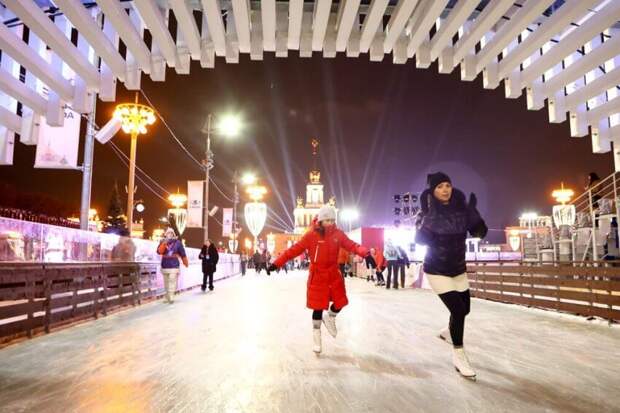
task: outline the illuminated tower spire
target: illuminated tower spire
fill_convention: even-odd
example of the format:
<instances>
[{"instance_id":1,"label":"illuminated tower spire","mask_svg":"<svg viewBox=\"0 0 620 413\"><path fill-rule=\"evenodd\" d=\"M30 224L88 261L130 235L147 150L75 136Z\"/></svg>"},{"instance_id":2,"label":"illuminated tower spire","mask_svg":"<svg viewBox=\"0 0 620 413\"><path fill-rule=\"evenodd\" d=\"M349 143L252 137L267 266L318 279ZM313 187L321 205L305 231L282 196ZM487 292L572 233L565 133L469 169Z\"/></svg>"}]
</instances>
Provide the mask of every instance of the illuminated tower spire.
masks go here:
<instances>
[{"instance_id":1,"label":"illuminated tower spire","mask_svg":"<svg viewBox=\"0 0 620 413\"><path fill-rule=\"evenodd\" d=\"M312 148L313 164L313 168L310 173L310 184L320 184L320 172L317 167L318 151L319 145L320 143L318 139L314 138L311 142Z\"/></svg>"}]
</instances>

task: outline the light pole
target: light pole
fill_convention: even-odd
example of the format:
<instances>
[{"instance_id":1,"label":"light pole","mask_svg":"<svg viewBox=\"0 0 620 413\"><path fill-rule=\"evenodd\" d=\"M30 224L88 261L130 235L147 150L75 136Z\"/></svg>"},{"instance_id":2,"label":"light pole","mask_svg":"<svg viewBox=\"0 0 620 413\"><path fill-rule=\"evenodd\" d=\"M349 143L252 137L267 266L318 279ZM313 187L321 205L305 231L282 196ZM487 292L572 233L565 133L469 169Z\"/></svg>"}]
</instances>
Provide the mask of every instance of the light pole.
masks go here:
<instances>
[{"instance_id":1,"label":"light pole","mask_svg":"<svg viewBox=\"0 0 620 413\"><path fill-rule=\"evenodd\" d=\"M138 103L138 94L136 93L134 103L127 103L118 105L115 110L113 116L120 121L124 132L131 135L131 143L129 169L127 209L127 227L130 237L131 235L133 220L134 196L137 141L138 135L147 133L146 125L152 125L155 121L154 111L149 107Z\"/></svg>"},{"instance_id":2,"label":"light pole","mask_svg":"<svg viewBox=\"0 0 620 413\"><path fill-rule=\"evenodd\" d=\"M204 201L203 210L203 223L204 229L203 238L203 242L205 245L209 238L208 236L209 200L209 187L210 171L214 166L214 156L211 150L211 133L215 133L216 131L213 127L213 116L210 112L202 129L202 133L206 135L206 146L205 157L203 164L205 171ZM240 132L242 126L239 117L232 115L227 115L222 118L217 128L221 134L231 137L237 136ZM235 218L233 214L233 227Z\"/></svg>"},{"instance_id":3,"label":"light pole","mask_svg":"<svg viewBox=\"0 0 620 413\"><path fill-rule=\"evenodd\" d=\"M574 191L564 187L563 182L561 188L553 191L552 195L558 204L553 206L553 219L559 231L559 237L558 241L559 247L559 257L560 261L569 261L571 257L571 249L570 228L575 222L576 217L575 206L570 204L568 205L565 203L569 202L574 195Z\"/></svg>"}]
</instances>

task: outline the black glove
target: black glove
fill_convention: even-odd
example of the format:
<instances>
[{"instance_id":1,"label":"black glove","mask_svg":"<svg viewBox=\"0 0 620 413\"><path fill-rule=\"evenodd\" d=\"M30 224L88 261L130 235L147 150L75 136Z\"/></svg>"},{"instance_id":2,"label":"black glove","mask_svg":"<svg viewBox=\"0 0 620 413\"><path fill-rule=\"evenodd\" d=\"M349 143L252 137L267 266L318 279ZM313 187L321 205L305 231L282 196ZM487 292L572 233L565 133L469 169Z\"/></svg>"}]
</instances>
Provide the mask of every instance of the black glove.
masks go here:
<instances>
[{"instance_id":1,"label":"black glove","mask_svg":"<svg viewBox=\"0 0 620 413\"><path fill-rule=\"evenodd\" d=\"M468 208L471 209L476 209L477 205L477 199L476 195L472 192L470 195L468 204Z\"/></svg>"},{"instance_id":2,"label":"black glove","mask_svg":"<svg viewBox=\"0 0 620 413\"><path fill-rule=\"evenodd\" d=\"M275 264L271 264L267 269L267 274L269 274L274 271L278 270L278 268Z\"/></svg>"}]
</instances>

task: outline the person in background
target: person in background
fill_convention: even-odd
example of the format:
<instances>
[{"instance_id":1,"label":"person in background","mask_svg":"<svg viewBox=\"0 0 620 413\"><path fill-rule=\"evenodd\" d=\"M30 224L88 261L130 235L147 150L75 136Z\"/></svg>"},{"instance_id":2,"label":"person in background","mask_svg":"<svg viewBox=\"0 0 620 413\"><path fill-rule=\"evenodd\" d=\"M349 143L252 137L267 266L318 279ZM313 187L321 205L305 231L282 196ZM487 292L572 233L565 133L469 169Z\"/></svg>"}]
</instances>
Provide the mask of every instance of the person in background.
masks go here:
<instances>
[{"instance_id":1,"label":"person in background","mask_svg":"<svg viewBox=\"0 0 620 413\"><path fill-rule=\"evenodd\" d=\"M391 239L388 239L386 243L384 253L384 257L387 262L387 267L388 271L386 289L390 289L392 284L392 275L393 277L393 283L394 289L398 289L398 252Z\"/></svg>"},{"instance_id":2,"label":"person in background","mask_svg":"<svg viewBox=\"0 0 620 413\"><path fill-rule=\"evenodd\" d=\"M164 239L158 244L157 253L162 256L161 263L161 271L164 279L165 299L167 303L172 304L177 285L177 280L180 269L180 261L182 261L184 266L188 267L189 264L183 244L178 240L174 231L172 228L167 228L164 234Z\"/></svg>"},{"instance_id":3,"label":"person in background","mask_svg":"<svg viewBox=\"0 0 620 413\"><path fill-rule=\"evenodd\" d=\"M214 288L213 283L213 276L216 271L216 267L219 260L219 254L215 246L211 240L207 240L207 243L203 245L200 252L199 257L202 261L203 283L202 281L201 289L204 293L207 287L207 281L208 283L208 287L211 292Z\"/></svg>"},{"instance_id":4,"label":"person in background","mask_svg":"<svg viewBox=\"0 0 620 413\"><path fill-rule=\"evenodd\" d=\"M386 261L384 257L383 252L379 249L375 249L375 253L373 256L376 264L375 271L375 275L377 280L376 285L379 286L384 286L386 285L383 273L386 267Z\"/></svg>"},{"instance_id":5,"label":"person in background","mask_svg":"<svg viewBox=\"0 0 620 413\"><path fill-rule=\"evenodd\" d=\"M258 252L260 251L256 250L253 256L253 262L255 270L257 274L261 274L260 273L262 269L262 255Z\"/></svg>"},{"instance_id":6,"label":"person in background","mask_svg":"<svg viewBox=\"0 0 620 413\"><path fill-rule=\"evenodd\" d=\"M246 273L246 269L248 261L248 258L246 254L244 253L243 252L240 256L240 260L241 274L243 277Z\"/></svg>"},{"instance_id":7,"label":"person in background","mask_svg":"<svg viewBox=\"0 0 620 413\"><path fill-rule=\"evenodd\" d=\"M370 273L367 277L367 281L376 281L375 285L379 286L384 284L382 272L383 271L382 267L384 264L384 260L383 255L379 249L372 247L369 256L365 258L365 262L366 266Z\"/></svg>"},{"instance_id":8,"label":"person in background","mask_svg":"<svg viewBox=\"0 0 620 413\"><path fill-rule=\"evenodd\" d=\"M405 288L405 284L406 272L405 267L408 269L410 266L410 262L407 254L405 250L401 247L397 246L398 253L399 259L398 257L398 262L397 275L400 273L401 288ZM397 276L395 278L395 283L397 283Z\"/></svg>"}]
</instances>

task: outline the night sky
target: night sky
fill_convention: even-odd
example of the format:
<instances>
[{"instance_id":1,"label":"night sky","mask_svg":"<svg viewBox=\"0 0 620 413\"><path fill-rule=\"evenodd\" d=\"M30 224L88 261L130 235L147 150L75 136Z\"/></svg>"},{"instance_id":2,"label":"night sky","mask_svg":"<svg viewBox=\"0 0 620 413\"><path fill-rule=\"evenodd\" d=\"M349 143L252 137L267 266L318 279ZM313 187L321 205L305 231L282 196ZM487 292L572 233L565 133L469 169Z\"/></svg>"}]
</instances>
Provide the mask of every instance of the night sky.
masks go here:
<instances>
[{"instance_id":1,"label":"night sky","mask_svg":"<svg viewBox=\"0 0 620 413\"><path fill-rule=\"evenodd\" d=\"M495 90L483 90L480 76L473 82L461 82L457 68L452 75L438 74L436 64L427 69L416 69L413 60L404 65L393 65L388 55L383 63L371 63L365 55L353 60L345 57L301 59L293 52L288 59L277 59L267 52L263 62L253 62L243 54L239 65L231 65L218 58L215 69L203 69L194 61L190 75L178 75L170 68L165 83L151 82L147 75L142 77L142 88L175 133L198 160L203 158L206 143L200 130L209 110L217 115L231 111L240 112L247 123L243 135L234 141L218 136L211 139L217 167L211 172L217 184L231 196L232 169L256 172L270 191L266 201L270 209L291 227L295 195L305 195L305 187L311 167L310 140L315 137L321 140L320 166L326 199L335 194L339 206L358 205L364 225L393 223L393 193L424 190L426 173L441 170L451 175L455 187L478 194L479 207L490 228L501 229L516 222L519 215L527 209L549 214L553 202L549 193L562 182L580 193L586 173L594 171L603 177L613 172L612 154L592 155L590 137L570 138L568 121L557 125L549 124L546 108L536 112L526 110L525 96L516 100L505 99L503 85ZM174 141L159 119L139 141L137 164L167 190L186 192L187 179L203 179L203 173ZM35 148L16 144L14 166L0 166L0 180L31 191L48 193L79 207L81 173L74 171L33 170ZM92 205L105 213L114 180L122 187L127 183L127 169L109 147L96 143ZM166 205L139 182L137 196L146 202L145 221L150 230L158 217L165 214ZM101 126L111 117L114 105L98 102L97 123ZM212 185L210 205L231 206ZM191 246L201 241L201 229L190 229L185 234ZM121 132L112 140L128 154L129 138ZM119 81L116 102L134 100ZM217 239L222 227L210 220L212 238ZM502 241L503 233L491 232L491 241ZM278 218L269 218L267 223L281 228ZM250 233L244 228L243 237Z\"/></svg>"}]
</instances>

